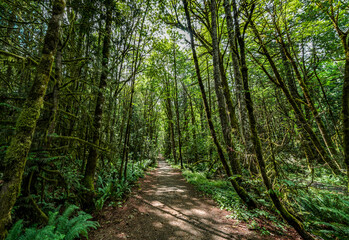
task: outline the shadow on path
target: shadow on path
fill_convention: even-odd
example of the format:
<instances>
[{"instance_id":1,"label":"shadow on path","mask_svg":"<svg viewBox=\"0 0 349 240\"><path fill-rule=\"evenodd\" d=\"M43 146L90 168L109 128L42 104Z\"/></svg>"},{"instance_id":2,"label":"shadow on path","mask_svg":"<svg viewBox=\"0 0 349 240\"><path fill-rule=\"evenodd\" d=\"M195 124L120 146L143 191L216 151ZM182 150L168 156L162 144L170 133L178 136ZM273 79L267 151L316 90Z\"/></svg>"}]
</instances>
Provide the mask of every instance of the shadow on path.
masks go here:
<instances>
[{"instance_id":1,"label":"shadow on path","mask_svg":"<svg viewBox=\"0 0 349 240\"><path fill-rule=\"evenodd\" d=\"M159 161L158 168L150 173L144 178L140 180L140 188L136 190L123 207L116 209L109 207L104 208L100 221L101 227L90 235L89 239L98 240L130 239L135 240L216 240L239 239L278 239L270 236L261 236L255 232L248 230L246 224L230 219L225 218L230 213L219 209L213 201L202 196L189 184L184 179L179 171L171 168L165 161Z\"/></svg>"}]
</instances>

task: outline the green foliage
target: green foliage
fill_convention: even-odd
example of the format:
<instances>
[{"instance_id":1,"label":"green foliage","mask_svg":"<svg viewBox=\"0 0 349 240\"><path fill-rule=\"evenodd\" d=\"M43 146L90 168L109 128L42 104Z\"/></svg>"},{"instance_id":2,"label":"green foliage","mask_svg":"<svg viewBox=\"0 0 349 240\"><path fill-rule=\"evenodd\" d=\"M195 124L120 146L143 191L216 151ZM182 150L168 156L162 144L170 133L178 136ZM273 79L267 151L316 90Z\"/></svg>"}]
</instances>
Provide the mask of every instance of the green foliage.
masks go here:
<instances>
[{"instance_id":1,"label":"green foliage","mask_svg":"<svg viewBox=\"0 0 349 240\"><path fill-rule=\"evenodd\" d=\"M280 229L280 234L284 229L284 223L277 217L270 212L263 209L258 208L250 212L241 202L239 198L234 189L228 181L224 180L213 180L207 179L204 172L193 172L189 170L184 170L183 174L189 183L193 184L198 190L203 192L207 194L217 202L221 208L226 209L232 213L228 216L231 218L241 220L246 222L256 218L262 218L267 219L275 223L275 226ZM262 234L269 235L270 233L269 231L262 227L255 228L251 227L261 232ZM266 207L270 207L270 203L265 200L266 199L261 198L258 202ZM253 225L253 220L249 223Z\"/></svg>"},{"instance_id":2,"label":"green foliage","mask_svg":"<svg viewBox=\"0 0 349 240\"><path fill-rule=\"evenodd\" d=\"M349 197L344 195L336 194L329 192L322 192L318 191L314 193L308 192L304 194L300 198L299 202L304 212L303 213L309 223L314 229L314 233L326 239L332 239L336 238L341 239L349 239Z\"/></svg>"},{"instance_id":3,"label":"green foliage","mask_svg":"<svg viewBox=\"0 0 349 240\"><path fill-rule=\"evenodd\" d=\"M183 174L189 183L193 184L198 190L203 192L209 195L218 203L221 208L231 211L235 214L235 217L240 219L244 218L243 213L246 209L242 206L239 198L235 191L228 181L220 180L210 180L205 177L205 173L201 172L200 173L194 172L189 171L191 170L184 170Z\"/></svg>"},{"instance_id":4,"label":"green foliage","mask_svg":"<svg viewBox=\"0 0 349 240\"><path fill-rule=\"evenodd\" d=\"M92 228L95 229L99 226L98 222L89 220L93 217L92 216L82 211L75 212L79 208L74 205L70 205L63 213L62 215L59 215L59 210L49 213L49 221L47 225L41 228L36 225L30 227L25 229L23 227L23 220L17 221L11 229L6 239L7 240L49 240L72 240L77 238L81 236L88 237L88 230Z\"/></svg>"},{"instance_id":5,"label":"green foliage","mask_svg":"<svg viewBox=\"0 0 349 240\"><path fill-rule=\"evenodd\" d=\"M107 173L104 179L101 175L98 178L97 184L98 186L98 197L95 204L97 210L101 210L106 202L110 197L113 200L122 200L125 196L131 192L131 189L134 184L139 178L144 176L144 171L148 168L153 164L153 160L145 160L143 161L137 162L133 164L129 164L127 170L127 177L126 181L115 179L112 176L116 174L115 170L111 171L108 175Z\"/></svg>"}]
</instances>

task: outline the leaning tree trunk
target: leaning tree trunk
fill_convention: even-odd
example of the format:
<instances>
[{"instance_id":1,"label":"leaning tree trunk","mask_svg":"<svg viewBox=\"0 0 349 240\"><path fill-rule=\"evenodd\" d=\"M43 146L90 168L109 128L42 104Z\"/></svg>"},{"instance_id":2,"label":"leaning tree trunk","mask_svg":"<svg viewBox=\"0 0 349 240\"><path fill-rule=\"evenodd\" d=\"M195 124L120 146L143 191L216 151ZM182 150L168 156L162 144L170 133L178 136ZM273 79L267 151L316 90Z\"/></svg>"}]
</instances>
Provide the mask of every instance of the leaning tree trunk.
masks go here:
<instances>
[{"instance_id":1,"label":"leaning tree trunk","mask_svg":"<svg viewBox=\"0 0 349 240\"><path fill-rule=\"evenodd\" d=\"M295 112L295 115L301 126L308 134L308 135L320 156L328 165L330 167L334 174L341 175L343 174L339 166L335 160L331 158L325 149L321 144L319 140L309 124L295 100L289 91L276 66L268 50L265 45L262 41L261 37L256 27L252 21L251 25L253 31L259 42L264 54L269 62L275 77L275 79L270 76L268 76L277 86L281 88L285 95Z\"/></svg>"},{"instance_id":2,"label":"leaning tree trunk","mask_svg":"<svg viewBox=\"0 0 349 240\"><path fill-rule=\"evenodd\" d=\"M281 202L273 188L272 184L267 174L265 161L264 159L261 145L257 130L257 124L256 119L254 115L254 109L251 94L249 87L248 76L248 70L246 62L245 47L245 43L244 36L240 32L240 28L238 18L238 12L236 2L235 0L232 3L234 15L234 19L236 35L239 46L240 54L240 69L242 77L243 83L246 106L247 111L250 125L251 137L253 143L256 156L262 179L267 190L269 196L273 203L275 207L280 213L280 214L290 225L294 227L296 231L300 234L302 238L306 240L310 240L314 239L310 234L306 232L301 221L300 221L290 212L289 212ZM249 17L251 17L254 7L252 4L250 15Z\"/></svg>"},{"instance_id":3,"label":"leaning tree trunk","mask_svg":"<svg viewBox=\"0 0 349 240\"><path fill-rule=\"evenodd\" d=\"M342 110L343 132L344 154L344 161L346 165L347 169L348 186L348 193L349 191L349 31L348 29L345 33L338 27L338 23L336 21L332 20L332 22L342 42L345 54L345 67L343 83L342 98ZM334 19L333 16L332 19Z\"/></svg>"},{"instance_id":4,"label":"leaning tree trunk","mask_svg":"<svg viewBox=\"0 0 349 240\"><path fill-rule=\"evenodd\" d=\"M95 111L94 115L93 124L93 132L92 143L98 146L100 138L100 132L102 121L103 111L103 107L105 100L104 94L107 84L108 70L108 66L110 51L111 30L112 20L112 0L106 0L106 6L107 10L106 15L105 32L103 44L102 55L102 74L101 74ZM83 180L83 183L87 190L84 194L83 201L83 208L88 209L93 208L94 186L94 177L98 160L98 155L96 147L91 147L89 153L87 161L86 168Z\"/></svg>"},{"instance_id":5,"label":"leaning tree trunk","mask_svg":"<svg viewBox=\"0 0 349 240\"><path fill-rule=\"evenodd\" d=\"M294 70L296 77L303 92L306 100L311 111L314 117L315 121L317 125L324 142L328 150L331 155L331 157L338 155L338 154L335 147L333 142L329 135L327 130L325 128L324 124L318 111L310 95L309 89L308 88L298 69L296 62L292 57L286 45L281 37L280 38L280 45L282 48L283 54L285 54ZM279 32L279 36L281 36L281 33Z\"/></svg>"},{"instance_id":6,"label":"leaning tree trunk","mask_svg":"<svg viewBox=\"0 0 349 240\"><path fill-rule=\"evenodd\" d=\"M308 163L309 169L313 174L314 172L314 168L312 165L315 159L318 158L322 158L318 154L307 133L302 126L302 123L296 117L296 123L295 128L300 131L301 145L301 146L305 153ZM285 73L284 75L286 79L286 84L290 93L294 99L301 99L301 97L298 92L296 84L294 75L292 69L292 67L285 54L285 53L280 45L280 53L283 65L285 69ZM296 102L297 106L301 111L301 104L300 102Z\"/></svg>"},{"instance_id":7,"label":"leaning tree trunk","mask_svg":"<svg viewBox=\"0 0 349 240\"><path fill-rule=\"evenodd\" d=\"M4 239L6 234L6 228L11 220L11 211L19 194L24 170L26 163L26 158L31 145L38 118L39 118L50 76L56 50L59 39L59 32L65 7L65 0L56 0L53 2L51 19L49 22L42 52L42 56L39 63L33 85L26 100L22 111L17 119L16 128L16 132L11 141L9 148L7 149L4 161L5 165L5 169L3 177L3 184L0 191L0 239Z\"/></svg>"},{"instance_id":8,"label":"leaning tree trunk","mask_svg":"<svg viewBox=\"0 0 349 240\"><path fill-rule=\"evenodd\" d=\"M195 68L200 89L208 123L212 139L217 149L218 154L224 168L228 177L230 177L230 181L234 188L237 193L244 203L250 208L256 208L257 204L253 198L251 198L244 188L239 185L235 178L232 177L231 169L229 167L225 158L223 150L218 140L216 131L215 130L212 119L211 114L204 87L199 66L199 64L195 47L192 27L191 25L190 14L188 8L188 3L186 0L182 0L184 6L188 29L190 37L190 41Z\"/></svg>"}]
</instances>

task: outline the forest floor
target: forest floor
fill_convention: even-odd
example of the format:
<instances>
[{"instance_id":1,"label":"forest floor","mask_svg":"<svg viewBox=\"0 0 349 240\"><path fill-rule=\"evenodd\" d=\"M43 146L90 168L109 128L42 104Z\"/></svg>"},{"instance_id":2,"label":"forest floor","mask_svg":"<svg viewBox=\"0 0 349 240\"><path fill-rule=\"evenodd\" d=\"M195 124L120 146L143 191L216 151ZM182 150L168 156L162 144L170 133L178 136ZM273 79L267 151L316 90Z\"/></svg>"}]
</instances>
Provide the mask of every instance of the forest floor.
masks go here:
<instances>
[{"instance_id":1,"label":"forest floor","mask_svg":"<svg viewBox=\"0 0 349 240\"><path fill-rule=\"evenodd\" d=\"M247 223L225 217L230 214L229 212L218 208L216 203L195 190L193 186L185 181L179 170L171 168L169 164L164 161L159 161L158 167L154 170L150 171L144 178L140 179L139 184L134 190L131 195L122 207L116 207L106 206L100 213L97 218L102 226L89 234L89 239L94 240L108 240L121 239L144 240L195 240L250 239L300 239L294 230L290 229L283 235L279 235L271 233L271 235L264 235L257 231L249 230ZM272 224L267 223L268 229L272 232Z\"/></svg>"}]
</instances>

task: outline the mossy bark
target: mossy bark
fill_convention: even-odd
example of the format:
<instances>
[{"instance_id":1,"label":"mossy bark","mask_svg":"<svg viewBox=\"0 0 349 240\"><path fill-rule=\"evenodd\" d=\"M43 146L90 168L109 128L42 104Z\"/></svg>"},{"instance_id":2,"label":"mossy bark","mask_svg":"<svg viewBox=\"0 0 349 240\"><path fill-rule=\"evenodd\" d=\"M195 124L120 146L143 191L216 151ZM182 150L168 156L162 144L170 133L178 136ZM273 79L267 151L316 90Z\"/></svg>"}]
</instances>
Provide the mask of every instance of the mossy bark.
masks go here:
<instances>
[{"instance_id":1,"label":"mossy bark","mask_svg":"<svg viewBox=\"0 0 349 240\"><path fill-rule=\"evenodd\" d=\"M55 128L57 119L58 106L59 102L59 93L61 84L62 76L62 46L61 39L58 44L57 49L55 60L55 81L52 94L53 94L53 102L51 111L51 115L49 121L47 129L45 134L44 143L48 149L50 147L52 138L49 136L51 135L55 132Z\"/></svg>"},{"instance_id":2,"label":"mossy bark","mask_svg":"<svg viewBox=\"0 0 349 240\"><path fill-rule=\"evenodd\" d=\"M314 161L317 156L320 160L321 158L318 154L314 146L309 138L308 134L304 129L301 122L297 119L296 120L296 124L297 128L300 132L301 140L301 146L305 154L308 161L310 170L313 172L314 168L310 167L310 166ZM287 85L290 93L294 99L301 99L301 97L298 92L296 84L294 75L291 67L292 67L285 54L285 53L280 45L280 53L285 71L284 75L285 75ZM301 109L301 103L296 101L296 105L297 104L299 109Z\"/></svg>"},{"instance_id":3,"label":"mossy bark","mask_svg":"<svg viewBox=\"0 0 349 240\"><path fill-rule=\"evenodd\" d=\"M225 78L224 68L222 62L219 55L219 45L217 31L217 23L216 2L217 1L213 0L211 4L211 31L212 45L213 67L214 78L215 86L215 90L218 102L219 115L223 132L223 134L230 163L233 173L241 175L242 173L239 159L238 159L233 142L232 135L233 131L236 133L238 128L235 115L235 109L232 109L232 103L231 97L229 91L226 79ZM227 114L227 110L226 106L230 105L231 107L228 109L229 115Z\"/></svg>"},{"instance_id":4,"label":"mossy bark","mask_svg":"<svg viewBox=\"0 0 349 240\"><path fill-rule=\"evenodd\" d=\"M348 191L349 193L349 31L348 29L345 33L339 28L337 23L334 19L334 18L335 17L331 18L335 28L342 42L345 54L345 66L343 83L342 96L342 111L343 133L344 155L344 161L347 167Z\"/></svg>"},{"instance_id":5,"label":"mossy bark","mask_svg":"<svg viewBox=\"0 0 349 240\"><path fill-rule=\"evenodd\" d=\"M344 146L344 161L346 165L347 169L348 185L348 193L349 191L349 49L347 49L346 55L345 72L343 88L342 103L342 107L343 127L343 140Z\"/></svg>"},{"instance_id":6,"label":"mossy bark","mask_svg":"<svg viewBox=\"0 0 349 240\"><path fill-rule=\"evenodd\" d=\"M279 211L281 216L300 234L302 238L306 240L310 240L314 239L310 234L306 232L304 228L302 223L293 216L283 205L277 195L273 189L271 182L267 174L265 161L263 157L263 154L261 145L257 130L257 124L256 119L254 113L254 109L251 94L249 87L248 76L248 70L246 62L245 49L245 41L243 37L240 32L240 28L238 18L238 11L237 6L235 0L232 3L234 15L234 19L236 35L239 46L240 54L240 69L242 77L243 83L246 106L247 111L249 120L251 133L251 137L253 144L258 164L262 178L268 192L269 196L277 210ZM251 15L253 11L254 6L253 4L249 14Z\"/></svg>"},{"instance_id":7,"label":"mossy bark","mask_svg":"<svg viewBox=\"0 0 349 240\"><path fill-rule=\"evenodd\" d=\"M343 130L343 134L344 154L344 161L346 165L347 171L347 175L348 183L347 187L349 193L349 43L348 38L349 34L347 33L341 38L346 39L346 43L343 39L343 44L345 51L345 68L343 85L342 96L342 112Z\"/></svg>"},{"instance_id":8,"label":"mossy bark","mask_svg":"<svg viewBox=\"0 0 349 240\"><path fill-rule=\"evenodd\" d=\"M123 150L122 155L122 160L119 172L119 180L120 182L123 177L124 182L125 181L127 180L127 170L129 150L129 144L131 129L131 122L133 111L133 100L135 89L135 77L133 77L132 81L130 99L128 109L128 115L126 127L126 131L125 133Z\"/></svg>"},{"instance_id":9,"label":"mossy bark","mask_svg":"<svg viewBox=\"0 0 349 240\"><path fill-rule=\"evenodd\" d=\"M314 117L314 119L317 125L324 142L328 150L332 157L338 155L338 152L337 152L333 142L328 133L323 122L319 113L311 97L308 87L305 82L305 81L302 77L295 60L293 58L288 50L288 49L282 38L280 37L280 45L285 55L288 59L290 61L291 65L293 68L297 79L302 90L309 107ZM281 36L281 32L278 32L280 36ZM276 25L276 29L278 30L278 28Z\"/></svg>"},{"instance_id":10,"label":"mossy bark","mask_svg":"<svg viewBox=\"0 0 349 240\"><path fill-rule=\"evenodd\" d=\"M107 79L109 71L108 67L110 51L111 27L112 23L112 0L106 0L106 9L107 7L106 16L105 29L104 36L102 54L102 71L99 84L96 105L94 114L93 125L93 132L92 143L98 146L100 139L100 131L102 122L103 112L103 108L105 100L104 94L107 83ZM94 208L93 204L94 190L94 178L98 161L98 153L96 148L91 147L89 151L83 182L84 185L87 189L82 199L82 204L84 209L90 209Z\"/></svg>"},{"instance_id":11,"label":"mossy bark","mask_svg":"<svg viewBox=\"0 0 349 240\"><path fill-rule=\"evenodd\" d=\"M38 118L39 118L50 76L56 50L59 39L59 30L61 25L61 21L65 7L65 0L55 0L53 3L53 9L51 19L49 22L42 52L42 56L39 63L33 85L29 93L21 113L17 120L16 128L16 132L11 141L9 148L7 149L4 161L5 163L5 169L3 179L4 182L0 191L0 239L4 239L6 235L6 228L11 220L11 211L19 194L24 170L26 163L26 158L30 148L36 125Z\"/></svg>"},{"instance_id":12,"label":"mossy bark","mask_svg":"<svg viewBox=\"0 0 349 240\"><path fill-rule=\"evenodd\" d=\"M334 14L332 3L331 4L331 11L328 11L325 6L321 3L317 2L316 5L318 5L323 12L328 16L342 43L345 55L345 66L343 83L342 98L342 111L343 133L344 155L344 161L346 165L347 169L348 186L348 193L349 191L349 30L343 31L340 27L338 23L339 19Z\"/></svg>"},{"instance_id":13,"label":"mossy bark","mask_svg":"<svg viewBox=\"0 0 349 240\"><path fill-rule=\"evenodd\" d=\"M240 135L243 143L246 148L248 141L249 137L248 130L248 124L245 124L248 118L245 109L245 105L243 93L243 86L241 73L239 67L237 48L235 38L234 26L233 19L231 11L231 5L229 0L224 0L223 4L227 23L226 22L228 33L228 39L229 47L231 52L232 60L233 73L235 81L236 87L236 95L238 110L239 123L238 125L240 129Z\"/></svg>"},{"instance_id":14,"label":"mossy bark","mask_svg":"<svg viewBox=\"0 0 349 240\"><path fill-rule=\"evenodd\" d=\"M264 44L258 31L256 27L252 21L251 25L252 29L260 44L261 48L269 63L276 79L276 82L271 76L267 76L273 80L273 82L277 84L281 89L284 93L287 99L291 105L295 112L295 116L300 123L302 127L307 133L313 144L324 162L326 162L331 169L333 173L338 175L342 175L343 173L340 168L340 167L337 163L327 152L308 123L303 113L299 107L296 101L292 96L280 74L268 50Z\"/></svg>"},{"instance_id":15,"label":"mossy bark","mask_svg":"<svg viewBox=\"0 0 349 240\"><path fill-rule=\"evenodd\" d=\"M186 0L182 0L184 7L188 28L190 37L190 41L195 68L200 89L201 93L207 120L212 138L215 145L220 159L228 177L230 177L230 181L235 190L239 196L246 205L250 208L256 208L257 204L253 198L246 192L246 190L239 185L235 178L232 177L232 173L226 160L224 154L223 150L218 140L217 135L213 123L210 110L201 76L198 59L195 47L192 27L191 24L190 15L188 7L188 3Z\"/></svg>"}]
</instances>

